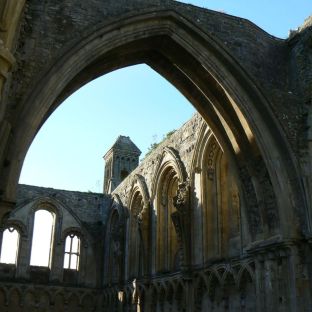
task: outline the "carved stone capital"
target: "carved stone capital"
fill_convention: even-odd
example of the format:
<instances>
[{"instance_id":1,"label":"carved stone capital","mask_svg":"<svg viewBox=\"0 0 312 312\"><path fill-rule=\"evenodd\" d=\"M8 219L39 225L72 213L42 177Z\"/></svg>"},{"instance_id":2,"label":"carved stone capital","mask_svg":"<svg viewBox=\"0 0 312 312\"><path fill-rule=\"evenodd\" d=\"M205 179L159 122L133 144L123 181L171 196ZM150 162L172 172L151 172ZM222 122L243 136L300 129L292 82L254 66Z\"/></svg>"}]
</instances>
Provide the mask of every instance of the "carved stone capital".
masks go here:
<instances>
[{"instance_id":1,"label":"carved stone capital","mask_svg":"<svg viewBox=\"0 0 312 312\"><path fill-rule=\"evenodd\" d=\"M194 169L194 172L198 174L200 174L202 171L202 169L198 166L197 165Z\"/></svg>"},{"instance_id":2,"label":"carved stone capital","mask_svg":"<svg viewBox=\"0 0 312 312\"><path fill-rule=\"evenodd\" d=\"M188 181L184 181L186 182L179 183L178 187L177 194L173 199L173 203L178 212L182 213L186 212L186 208L188 204L189 198L189 183Z\"/></svg>"}]
</instances>

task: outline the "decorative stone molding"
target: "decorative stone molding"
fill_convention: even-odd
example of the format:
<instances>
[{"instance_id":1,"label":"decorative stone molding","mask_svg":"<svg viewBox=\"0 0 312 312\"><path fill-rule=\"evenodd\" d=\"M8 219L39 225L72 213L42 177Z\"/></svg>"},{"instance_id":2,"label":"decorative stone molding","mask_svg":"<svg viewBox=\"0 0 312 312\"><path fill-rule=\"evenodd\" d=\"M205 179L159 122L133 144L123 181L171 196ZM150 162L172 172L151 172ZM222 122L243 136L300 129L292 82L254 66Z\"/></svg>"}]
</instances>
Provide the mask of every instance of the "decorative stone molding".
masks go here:
<instances>
[{"instance_id":1,"label":"decorative stone molding","mask_svg":"<svg viewBox=\"0 0 312 312\"><path fill-rule=\"evenodd\" d=\"M7 74L15 63L15 59L14 57L7 47L6 48L2 40L0 38L0 78L5 79L7 78Z\"/></svg>"},{"instance_id":2,"label":"decorative stone molding","mask_svg":"<svg viewBox=\"0 0 312 312\"><path fill-rule=\"evenodd\" d=\"M190 187L189 182L188 180L178 184L178 187L177 194L173 199L173 203L178 212L184 214L186 213L187 206L189 203L189 191Z\"/></svg>"}]
</instances>

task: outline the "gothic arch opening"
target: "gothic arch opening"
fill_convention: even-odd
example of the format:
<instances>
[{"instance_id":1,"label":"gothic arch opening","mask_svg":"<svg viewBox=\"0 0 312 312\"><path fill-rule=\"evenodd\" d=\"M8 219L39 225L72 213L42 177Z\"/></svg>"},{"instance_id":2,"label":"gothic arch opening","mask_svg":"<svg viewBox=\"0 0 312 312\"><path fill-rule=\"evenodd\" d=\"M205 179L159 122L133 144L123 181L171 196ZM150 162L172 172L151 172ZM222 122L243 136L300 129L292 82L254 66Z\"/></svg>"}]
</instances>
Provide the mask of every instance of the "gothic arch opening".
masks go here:
<instances>
[{"instance_id":1,"label":"gothic arch opening","mask_svg":"<svg viewBox=\"0 0 312 312\"><path fill-rule=\"evenodd\" d=\"M242 189L241 183L235 174L235 170L227 155L222 148L216 138L207 124L203 123L196 145L197 150L194 155L193 164L192 177L194 188L193 202L198 201L197 208L193 213L194 223L201 225L194 228L194 238L196 242L195 262L206 263L214 259L238 255L241 251L241 246L247 244L250 238L245 233L245 229L248 223L242 224L241 216L246 213L243 200ZM241 241L243 230L244 228L244 241Z\"/></svg>"},{"instance_id":2,"label":"gothic arch opening","mask_svg":"<svg viewBox=\"0 0 312 312\"><path fill-rule=\"evenodd\" d=\"M310 52L311 20L287 41L276 40L247 21L223 14L184 5L176 1L149 0L151 1L129 0L126 6L111 0L106 8L100 0L75 5L77 0L70 0L62 7L59 2L28 0L18 50L18 71L12 74L12 83L4 106L6 115L0 130L5 143L0 148L0 195L2 211L14 204L18 177L28 148L38 130L60 103L76 90L96 77L130 65L147 64L175 86L194 106L203 118L198 115L165 147L161 146L145 162L151 169L152 177L140 166L121 183L113 195L101 198L108 210L102 208L96 196L105 194L85 194L71 205L75 211L86 209L84 221L92 239L91 249L84 240L79 268L85 268L78 277L79 289L70 289L71 294L63 295L64 290L49 292L50 285L65 286L62 266L65 247L60 222L55 225L55 253L58 263L52 263L51 274L44 274L44 290L39 295L27 282L33 281L27 263L28 255L29 230L33 227L32 221L24 215L12 213L11 223L21 224L20 252L23 267L16 265L16 281L26 281L18 295L30 309L46 306L108 310L194 310L215 309L224 311L229 309L288 310L308 309L311 295L309 291L311 282L305 273L310 271L311 222L302 185L307 171L301 167L300 153L306 149L294 145L303 143L295 137L303 131L293 131L282 112L291 115L296 107L299 116L287 116L299 127L305 124L306 105L311 100L306 88L309 84ZM127 238L137 237L141 229L135 221L137 206L152 223L146 236L151 247L145 278L134 280L135 276L141 277L140 249L134 239L133 250L127 250ZM129 187L135 174L144 177L150 196ZM203 119L209 125L198 142L193 131ZM4 284L1 305L9 305L11 289ZM129 254L133 264L140 264L130 275L132 280L127 279L128 269L126 261ZM154 251L163 232L166 236L162 255ZM72 229L81 226L62 208L64 221L70 221ZM72 203L70 196L50 191L49 196ZM30 201L23 203L25 210L34 212ZM193 279L200 276L195 295ZM128 203L133 209L132 221ZM46 32L41 31L43 20ZM157 224L163 225L162 230L157 229ZM181 267L175 266L177 257ZM183 143L191 137L189 145ZM77 204L85 200L86 206Z\"/></svg>"},{"instance_id":3,"label":"gothic arch opening","mask_svg":"<svg viewBox=\"0 0 312 312\"><path fill-rule=\"evenodd\" d=\"M280 226L286 236L291 236L289 222L293 219L294 207L300 198L300 188L293 187L287 183L289 173L296 185L296 165L292 160L292 156L287 145L271 112L268 103L257 86L237 63L224 46L186 20L174 11L162 11L151 14L147 13L139 16L119 18L114 24L100 26L90 34L65 53L52 68L48 69L36 88L30 91L17 120L16 131L10 145L9 156L12 161L1 180L6 200L14 200L16 184L27 149L40 126L66 97L82 85L98 76L122 67L144 62L149 65L179 89L197 109L209 124L224 149L235 164L237 174L241 177L249 203L255 211L264 210L268 207L259 207L259 202L266 202L265 196L271 198L274 194L284 194L275 198L270 205L270 211L264 213L274 215L274 223L267 231L274 234L275 228ZM263 182L272 190L268 195L262 186ZM254 239L263 230L253 233ZM263 179L262 183L253 180L258 180ZM284 188L290 191L283 193Z\"/></svg>"},{"instance_id":4,"label":"gothic arch opening","mask_svg":"<svg viewBox=\"0 0 312 312\"><path fill-rule=\"evenodd\" d=\"M156 196L156 208L157 212L156 217L157 230L156 237L157 241L156 246L156 271L160 273L173 272L180 269L180 265L178 239L171 217L176 210L174 206L173 199L176 195L178 187L179 179L177 173L173 167L169 166L160 174Z\"/></svg>"},{"instance_id":5,"label":"gothic arch opening","mask_svg":"<svg viewBox=\"0 0 312 312\"><path fill-rule=\"evenodd\" d=\"M147 256L144 251L144 246L143 235L147 235L149 233L142 233L143 228L142 221L142 217L141 213L144 208L144 203L143 198L141 193L137 190L133 195L129 209L130 209L129 228L128 232L129 234L129 279L142 278L144 273L144 263L147 259Z\"/></svg>"}]
</instances>

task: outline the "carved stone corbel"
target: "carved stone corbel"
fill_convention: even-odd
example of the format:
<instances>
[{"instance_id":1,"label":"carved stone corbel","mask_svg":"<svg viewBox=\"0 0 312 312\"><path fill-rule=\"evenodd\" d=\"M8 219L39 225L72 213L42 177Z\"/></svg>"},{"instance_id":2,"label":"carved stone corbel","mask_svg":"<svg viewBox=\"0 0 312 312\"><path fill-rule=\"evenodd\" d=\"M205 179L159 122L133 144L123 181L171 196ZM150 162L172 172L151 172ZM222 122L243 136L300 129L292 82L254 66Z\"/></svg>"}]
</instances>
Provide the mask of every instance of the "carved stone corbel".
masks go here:
<instances>
[{"instance_id":1,"label":"carved stone corbel","mask_svg":"<svg viewBox=\"0 0 312 312\"><path fill-rule=\"evenodd\" d=\"M188 276L189 269L191 262L191 240L190 238L191 228L190 217L191 219L190 210L190 187L188 179L187 181L183 182L178 185L177 195L173 199L173 204L176 209L176 211L171 214L172 221L174 225L177 234L179 247L181 251L181 268L184 275Z\"/></svg>"},{"instance_id":2,"label":"carved stone corbel","mask_svg":"<svg viewBox=\"0 0 312 312\"><path fill-rule=\"evenodd\" d=\"M176 208L178 212L183 214L187 213L189 201L189 183L188 181L184 181L186 182L179 183L178 187L177 194L173 199L173 204L175 208Z\"/></svg>"}]
</instances>

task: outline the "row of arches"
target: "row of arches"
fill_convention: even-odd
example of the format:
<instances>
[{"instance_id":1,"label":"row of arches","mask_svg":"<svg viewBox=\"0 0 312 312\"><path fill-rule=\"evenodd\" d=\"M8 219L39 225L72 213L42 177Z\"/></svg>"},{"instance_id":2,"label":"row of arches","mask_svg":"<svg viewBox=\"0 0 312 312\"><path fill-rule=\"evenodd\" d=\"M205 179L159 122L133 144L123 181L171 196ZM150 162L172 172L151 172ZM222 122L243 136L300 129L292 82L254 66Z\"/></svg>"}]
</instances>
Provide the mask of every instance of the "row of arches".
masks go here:
<instances>
[{"instance_id":1,"label":"row of arches","mask_svg":"<svg viewBox=\"0 0 312 312\"><path fill-rule=\"evenodd\" d=\"M70 311L93 311L97 304L98 299L98 295L87 290L80 289L80 291L65 291L60 288L51 288L37 287L36 289L31 287L12 287L8 286L0 288L0 307L8 310L2 310L5 311L48 311L62 311L66 309Z\"/></svg>"},{"instance_id":2,"label":"row of arches","mask_svg":"<svg viewBox=\"0 0 312 312\"><path fill-rule=\"evenodd\" d=\"M199 312L206 311L246 311L250 312L256 310L256 295L254 262L248 262L242 263L237 263L233 265L221 265L213 266L209 269L195 274L192 280L183 280L177 275L164 278L156 278L148 283L140 282L136 281L119 290L112 288L104 290L103 297L104 306L117 307L123 311L150 311L157 312L184 311L190 300L194 302L194 306L193 311Z\"/></svg>"},{"instance_id":3,"label":"row of arches","mask_svg":"<svg viewBox=\"0 0 312 312\"><path fill-rule=\"evenodd\" d=\"M297 72L287 71L290 61L296 64L295 57L296 42L289 46L287 42L276 40L250 24L218 13L187 7L170 1L161 6L134 2L126 6L98 7L78 11L76 18L69 20L77 31L73 32L71 27L54 27L55 20L50 18L49 12L55 12L54 3L47 2L38 13L37 6L29 6L27 17L27 30L18 40L18 66L3 102L4 112L0 131L4 142L1 151L2 166L0 175L1 203L2 210L10 210L10 204L14 202L17 182L25 154L39 128L64 98L88 81L101 74L129 65L145 62L174 84L194 105L213 129L230 162L235 162L236 174L239 178L239 197L229 192L218 199L218 211L211 211L211 226L225 229L220 231L205 232L209 227L195 221L209 224L209 218L196 218L206 210L202 192L197 198L204 208L192 213L192 231L188 231L187 212L183 198L176 203L172 215L178 240L184 265L191 263L209 263L215 254L219 257L235 254L237 246L269 239L278 233L282 240L310 236L311 229L308 187L301 181L302 169L294 143L283 126L282 114L279 110L279 103L288 102L283 93L293 94L295 103L300 88L286 88L287 84L279 83L293 80ZM109 241L109 263L114 263L111 257L115 254L118 268L128 231L119 232L119 225L127 229L127 223L117 211L115 216L111 215L111 235ZM156 242L172 251L169 259L162 259L160 251L151 258L148 266L156 272L158 264L165 269L173 263L173 255L180 253L165 242L157 240L157 226L152 223L155 228L149 238L150 245L155 251ZM191 184L207 175L207 183L211 190L218 192L223 184L233 185L221 178L217 184L208 179L218 176L215 172L198 167L198 174L190 178ZM245 222L229 222L237 209L238 206ZM237 204L224 212L225 198L236 198ZM33 32L41 24L37 21L45 21L46 32ZM128 267L121 265L114 275L123 276ZM29 54L29 37L37 43ZM184 238L187 232L192 233L190 242ZM268 77L275 65L277 69L273 77ZM42 51L46 51L50 58L41 58ZM60 49L54 49L60 42L64 43ZM150 207L156 207L153 200ZM72 16L64 16L65 21ZM254 37L259 39L256 45Z\"/></svg>"},{"instance_id":4,"label":"row of arches","mask_svg":"<svg viewBox=\"0 0 312 312\"><path fill-rule=\"evenodd\" d=\"M18 279L23 278L30 279L35 282L44 283L48 283L51 279L71 284L77 284L79 275L84 274L85 260L86 254L81 246L87 245L87 240L85 231L79 225L75 220L68 223L68 216L66 215L66 222L63 222L63 214L69 213L50 199L39 199L38 201L22 205L15 210L12 216L8 216L4 221L1 228L0 243L0 265L5 266L9 266L14 271L13 276L1 276L5 279ZM22 219L27 215L27 223L25 224ZM83 264L81 267L81 260Z\"/></svg>"},{"instance_id":5,"label":"row of arches","mask_svg":"<svg viewBox=\"0 0 312 312\"><path fill-rule=\"evenodd\" d=\"M5 201L14 203L17 181L26 152L39 128L63 99L93 78L119 68L145 62L180 90L196 108L210 125L230 158L236 163L243 182L243 188L247 194L246 201L251 211L246 215L249 219L248 232L254 240L266 239L280 229L287 238L296 235L298 229L293 229L288 220L297 219L304 229L309 230L309 217L298 164L296 158L272 108L275 104L274 95L262 89L262 82L257 80L260 68L255 60L249 63L254 57L252 52L255 45L244 44L244 27L239 27L225 16L216 15L223 21L242 35L224 40L224 33L208 25L208 29L191 18L186 11L177 5L169 4L160 9L145 7L141 14L129 14L119 7L120 14L109 22L97 21L92 28L84 28L82 34L56 55L51 49L51 63L43 62L33 74L33 79L20 79L14 75L12 85L24 92L23 96L16 98L18 109L12 125L7 120L7 127L3 159L7 159L9 165L1 169L1 187ZM254 31L266 42L265 46L277 47L274 39L254 27ZM272 58L266 56L270 49L257 49L263 60ZM243 58L238 51L236 46L243 46L248 56ZM64 33L51 34L51 40L64 36ZM23 81L27 81L32 85L27 88L22 88ZM43 37L39 42L44 45L49 37ZM24 69L22 64L16 75L22 74ZM30 58L40 55L40 46L36 52ZM21 49L26 49L27 45L21 44ZM261 74L266 75L268 71L264 70ZM79 18L74 21L79 26ZM236 49L228 49L231 45ZM50 29L56 31L55 26ZM266 224L272 219L272 223Z\"/></svg>"},{"instance_id":6,"label":"row of arches","mask_svg":"<svg viewBox=\"0 0 312 312\"><path fill-rule=\"evenodd\" d=\"M148 183L143 176L137 173L129 178L128 189L118 189L114 195L115 199L108 222L107 231L106 259L107 264L105 270L108 275L115 274L114 279L112 276L104 277L104 284L115 284L151 276L165 275L180 272L184 274L194 266L201 267L209 266L212 261L221 261L226 257L234 257L240 255L242 243L241 238L242 222L241 217L243 202L240 195L239 186L231 165L215 137L204 121L201 122L192 162L192 167L188 173L185 164L179 155L178 151L170 147L164 148L157 157L157 163ZM123 192L127 196L120 197Z\"/></svg>"}]
</instances>

